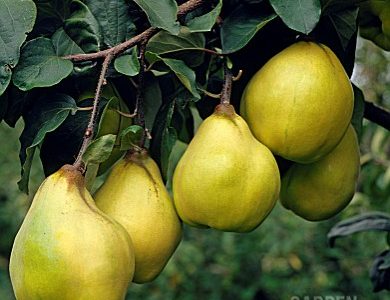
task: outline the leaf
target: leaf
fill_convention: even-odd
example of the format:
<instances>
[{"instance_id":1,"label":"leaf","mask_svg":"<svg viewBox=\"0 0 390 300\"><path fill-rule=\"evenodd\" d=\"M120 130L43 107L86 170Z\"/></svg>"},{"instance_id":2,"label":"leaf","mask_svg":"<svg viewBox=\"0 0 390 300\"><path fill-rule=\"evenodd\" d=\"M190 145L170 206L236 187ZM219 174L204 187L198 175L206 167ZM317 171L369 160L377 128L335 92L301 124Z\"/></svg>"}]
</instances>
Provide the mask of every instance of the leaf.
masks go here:
<instances>
[{"instance_id":1,"label":"leaf","mask_svg":"<svg viewBox=\"0 0 390 300\"><path fill-rule=\"evenodd\" d=\"M90 10L89 7L82 2L78 0L73 0L71 6L73 12L69 18L65 20L64 24L64 28L66 32L77 45L82 48L85 53L89 53L96 52L100 50L103 37L100 31L100 26L97 20Z\"/></svg>"},{"instance_id":2,"label":"leaf","mask_svg":"<svg viewBox=\"0 0 390 300\"><path fill-rule=\"evenodd\" d=\"M190 20L187 24L188 27L191 32L209 32L216 22L216 20L220 13L222 8L223 2L224 1L220 0L219 1L216 7L208 13L198 17L196 17Z\"/></svg>"},{"instance_id":3,"label":"leaf","mask_svg":"<svg viewBox=\"0 0 390 300\"><path fill-rule=\"evenodd\" d=\"M152 37L149 41L147 45L146 51L149 52L164 56L169 56L170 58L174 58L185 61L187 65L192 66L197 66L203 63L204 58L204 54L203 50L205 46L205 38L204 34L200 33L193 33L189 31L187 27L182 27L178 35L173 35L165 31L161 31ZM193 51L198 49L200 51Z\"/></svg>"},{"instance_id":4,"label":"leaf","mask_svg":"<svg viewBox=\"0 0 390 300\"><path fill-rule=\"evenodd\" d=\"M12 73L11 69L15 67L18 63L20 54L20 48L26 38L28 32L30 32L33 28L37 13L35 3L29 0L0 0L0 95L2 95L7 87L11 79Z\"/></svg>"},{"instance_id":5,"label":"leaf","mask_svg":"<svg viewBox=\"0 0 390 300\"><path fill-rule=\"evenodd\" d=\"M161 0L157 1L143 0L134 0L142 9L145 12L152 27L155 27L163 29L173 34L178 34L180 29L179 23L177 21L177 13L178 9L176 1L172 0Z\"/></svg>"},{"instance_id":6,"label":"leaf","mask_svg":"<svg viewBox=\"0 0 390 300\"><path fill-rule=\"evenodd\" d=\"M13 83L21 90L26 91L36 87L46 87L55 85L68 76L72 71L73 66L72 62L57 56L56 51L51 40L46 38L37 38L26 43L22 49L20 61L13 75Z\"/></svg>"},{"instance_id":7,"label":"leaf","mask_svg":"<svg viewBox=\"0 0 390 300\"><path fill-rule=\"evenodd\" d=\"M81 54L85 52L70 38L70 37L64 30L63 28L59 28L53 35L51 38L54 47L58 56L62 56L74 54Z\"/></svg>"},{"instance_id":8,"label":"leaf","mask_svg":"<svg viewBox=\"0 0 390 300\"><path fill-rule=\"evenodd\" d=\"M363 122L364 113L365 105L363 92L355 85L353 83L354 97L354 108L352 117L351 122L356 132L359 139L360 140L362 136L362 132Z\"/></svg>"},{"instance_id":9,"label":"leaf","mask_svg":"<svg viewBox=\"0 0 390 300\"><path fill-rule=\"evenodd\" d=\"M100 30L104 44L108 47L112 47L135 35L136 28L129 15L129 11L128 6L125 0L102 0L98 1L94 0L86 0L85 3L100 25Z\"/></svg>"},{"instance_id":10,"label":"leaf","mask_svg":"<svg viewBox=\"0 0 390 300\"><path fill-rule=\"evenodd\" d=\"M177 134L175 129L171 124L174 111L175 107L175 101L173 100L168 103L162 106L158 114L157 115L152 134L153 137L150 150L153 157L159 164L161 168L163 178L166 180L167 179L170 154L177 139Z\"/></svg>"},{"instance_id":11,"label":"leaf","mask_svg":"<svg viewBox=\"0 0 390 300\"><path fill-rule=\"evenodd\" d=\"M390 291L390 250L386 250L379 254L375 259L371 268L370 273L370 279L373 285L373 292L378 292L384 290Z\"/></svg>"},{"instance_id":12,"label":"leaf","mask_svg":"<svg viewBox=\"0 0 390 300\"><path fill-rule=\"evenodd\" d=\"M346 10L331 14L329 17L332 23L335 28L341 44L344 50L346 50L350 40L353 36L357 29L356 21L358 14L358 8L354 8L352 9Z\"/></svg>"},{"instance_id":13,"label":"leaf","mask_svg":"<svg viewBox=\"0 0 390 300\"><path fill-rule=\"evenodd\" d=\"M127 128L123 130L120 136L121 140L121 145L120 150L124 150L123 151L131 149L134 146L139 144L143 136L144 131L142 127L138 125L132 125Z\"/></svg>"},{"instance_id":14,"label":"leaf","mask_svg":"<svg viewBox=\"0 0 390 300\"><path fill-rule=\"evenodd\" d=\"M321 12L321 5L320 0L270 0L270 4L271 4L275 11L280 17L285 24L290 28L305 34L309 34L314 28L317 24L320 18Z\"/></svg>"},{"instance_id":15,"label":"leaf","mask_svg":"<svg viewBox=\"0 0 390 300\"><path fill-rule=\"evenodd\" d=\"M140 65L137 54L137 48L133 47L130 55L123 55L115 59L114 64L115 69L120 73L129 76L134 76L138 74L140 70Z\"/></svg>"},{"instance_id":16,"label":"leaf","mask_svg":"<svg viewBox=\"0 0 390 300\"><path fill-rule=\"evenodd\" d=\"M162 96L160 87L159 82L156 77L149 73L145 73L145 86L147 86L147 89L145 89L143 99L144 97L144 105L145 125L150 131L153 127L154 122L159 109L162 103Z\"/></svg>"},{"instance_id":17,"label":"leaf","mask_svg":"<svg viewBox=\"0 0 390 300\"><path fill-rule=\"evenodd\" d=\"M189 145L179 140L176 140L169 157L168 163L167 174L167 182L166 187L167 185L167 189L172 195L172 182L174 171L180 159L184 153L188 146Z\"/></svg>"},{"instance_id":18,"label":"leaf","mask_svg":"<svg viewBox=\"0 0 390 300\"><path fill-rule=\"evenodd\" d=\"M227 54L235 52L247 45L249 41L253 38L258 31L272 20L276 18L276 14L272 13L266 13L262 11L252 10L245 6L240 6L235 10L225 19L221 28L221 40L223 53Z\"/></svg>"},{"instance_id":19,"label":"leaf","mask_svg":"<svg viewBox=\"0 0 390 300\"><path fill-rule=\"evenodd\" d=\"M92 164L100 164L108 159L114 147L116 139L116 135L112 134L108 134L100 137L91 142L91 143L86 150L82 158L83 162L87 165L91 163Z\"/></svg>"},{"instance_id":20,"label":"leaf","mask_svg":"<svg viewBox=\"0 0 390 300\"><path fill-rule=\"evenodd\" d=\"M196 75L194 71L190 68L182 61L174 59L164 58L161 57L153 53L148 53L149 57L156 57L152 59L155 60L159 59L174 72L177 77L180 81L191 93L196 99L200 99L200 95L197 90L196 85Z\"/></svg>"},{"instance_id":21,"label":"leaf","mask_svg":"<svg viewBox=\"0 0 390 300\"><path fill-rule=\"evenodd\" d=\"M32 109L28 110L26 115L24 117L25 127L20 137L21 149L20 148L21 174L21 178L18 183L19 189L27 193L28 193L28 184L30 171L33 157L36 147L41 144L46 134L53 131L61 125L71 111L77 109L77 107L74 99L67 95L61 94L54 94L56 95L45 96L36 100Z\"/></svg>"},{"instance_id":22,"label":"leaf","mask_svg":"<svg viewBox=\"0 0 390 300\"><path fill-rule=\"evenodd\" d=\"M333 226L329 232L327 236L330 246L333 247L337 238L347 236L358 232L374 230L377 231L386 231L390 232L390 215L388 214L377 212L372 212L359 215L340 222Z\"/></svg>"}]
</instances>

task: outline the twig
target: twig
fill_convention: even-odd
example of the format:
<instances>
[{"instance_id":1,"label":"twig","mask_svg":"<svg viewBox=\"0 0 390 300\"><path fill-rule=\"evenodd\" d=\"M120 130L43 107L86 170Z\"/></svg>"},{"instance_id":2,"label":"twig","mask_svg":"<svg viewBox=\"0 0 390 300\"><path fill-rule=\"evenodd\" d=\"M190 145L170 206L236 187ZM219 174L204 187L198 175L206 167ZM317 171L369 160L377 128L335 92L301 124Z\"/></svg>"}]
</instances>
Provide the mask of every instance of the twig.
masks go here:
<instances>
[{"instance_id":1,"label":"twig","mask_svg":"<svg viewBox=\"0 0 390 300\"><path fill-rule=\"evenodd\" d=\"M225 105L230 103L231 94L233 77L231 70L228 68L227 63L225 60L224 69L224 81L221 93L220 103Z\"/></svg>"},{"instance_id":2,"label":"twig","mask_svg":"<svg viewBox=\"0 0 390 300\"><path fill-rule=\"evenodd\" d=\"M375 103L365 101L364 113L364 117L369 120L379 125L388 130L390 130L390 112L384 108L381 107L374 104Z\"/></svg>"},{"instance_id":3,"label":"twig","mask_svg":"<svg viewBox=\"0 0 390 300\"><path fill-rule=\"evenodd\" d=\"M97 86L93 103L93 106L88 125L84 135L83 143L76 159L73 165L79 170L84 171L84 166L82 161L82 157L86 150L89 144L93 137L94 133L95 126L98 113L98 107L103 85L106 83L105 77L110 63L113 57L113 56L110 52L105 58L102 65L102 69L99 78Z\"/></svg>"},{"instance_id":4,"label":"twig","mask_svg":"<svg viewBox=\"0 0 390 300\"><path fill-rule=\"evenodd\" d=\"M150 28L128 40L111 48L94 53L84 54L78 54L65 56L64 58L74 61L85 61L94 60L106 57L110 54L114 57L137 44L139 44L143 41L147 41L160 30L158 28L150 27ZM178 13L178 17L185 15L189 12L194 10L204 4L206 2L203 0L190 0L179 6Z\"/></svg>"}]
</instances>

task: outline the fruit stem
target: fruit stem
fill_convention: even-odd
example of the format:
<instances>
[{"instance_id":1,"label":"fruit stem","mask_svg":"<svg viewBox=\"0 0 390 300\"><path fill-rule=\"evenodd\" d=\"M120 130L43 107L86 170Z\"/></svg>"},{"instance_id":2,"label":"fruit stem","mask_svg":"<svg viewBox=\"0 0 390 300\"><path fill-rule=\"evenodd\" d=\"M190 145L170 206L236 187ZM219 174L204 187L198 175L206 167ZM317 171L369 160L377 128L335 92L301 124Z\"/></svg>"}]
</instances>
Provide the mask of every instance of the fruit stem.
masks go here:
<instances>
[{"instance_id":1,"label":"fruit stem","mask_svg":"<svg viewBox=\"0 0 390 300\"><path fill-rule=\"evenodd\" d=\"M145 54L147 39L139 45L139 54L138 58L140 66L140 70L138 76L137 92L136 101L135 113L136 115L135 120L135 124L141 126L144 131L139 145L142 149L145 143L147 130L146 128L144 110L144 100L145 78L145 71L147 67L145 60Z\"/></svg>"},{"instance_id":2,"label":"fruit stem","mask_svg":"<svg viewBox=\"0 0 390 300\"><path fill-rule=\"evenodd\" d=\"M220 104L221 104L225 105L230 104L231 93L232 87L233 75L231 71L228 66L227 59L225 59L224 68L224 80L222 88L220 100Z\"/></svg>"},{"instance_id":3,"label":"fruit stem","mask_svg":"<svg viewBox=\"0 0 390 300\"><path fill-rule=\"evenodd\" d=\"M106 74L110 63L113 57L113 54L108 54L105 58L102 65L102 69L99 78L96 90L89 122L85 131L82 145L73 166L79 170L83 173L85 168L84 164L82 160L82 156L83 156L94 135L95 126L97 119L98 113L98 108L100 96L101 96L102 88L106 83Z\"/></svg>"}]
</instances>

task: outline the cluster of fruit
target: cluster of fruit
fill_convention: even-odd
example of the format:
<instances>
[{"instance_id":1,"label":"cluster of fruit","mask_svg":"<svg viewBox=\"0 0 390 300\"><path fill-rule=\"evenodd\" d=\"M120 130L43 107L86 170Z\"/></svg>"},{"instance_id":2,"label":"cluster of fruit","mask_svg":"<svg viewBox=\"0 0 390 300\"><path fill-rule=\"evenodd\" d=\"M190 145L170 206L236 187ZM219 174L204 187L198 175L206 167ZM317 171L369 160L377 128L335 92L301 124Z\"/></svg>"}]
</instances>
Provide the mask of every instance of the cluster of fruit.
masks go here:
<instances>
[{"instance_id":1,"label":"cluster of fruit","mask_svg":"<svg viewBox=\"0 0 390 300\"><path fill-rule=\"evenodd\" d=\"M82 174L72 166L66 165L43 182L34 198L32 205L15 239L10 262L10 275L17 299L124 299L128 284L132 281L139 283L151 281L161 272L181 240L181 220L193 226L213 228L226 231L247 232L256 228L271 211L279 197L283 205L308 220L322 220L335 214L345 207L353 195L359 170L359 153L356 135L350 124L353 107L353 90L343 67L331 50L323 45L307 42L298 42L272 58L250 81L242 98L241 111L244 118L240 117L229 104L218 104L214 113L203 122L177 165L173 179L173 202L166 189L157 166L144 149L131 151L114 166L109 176L93 198L86 188ZM295 162L281 180L274 154Z\"/></svg>"}]
</instances>

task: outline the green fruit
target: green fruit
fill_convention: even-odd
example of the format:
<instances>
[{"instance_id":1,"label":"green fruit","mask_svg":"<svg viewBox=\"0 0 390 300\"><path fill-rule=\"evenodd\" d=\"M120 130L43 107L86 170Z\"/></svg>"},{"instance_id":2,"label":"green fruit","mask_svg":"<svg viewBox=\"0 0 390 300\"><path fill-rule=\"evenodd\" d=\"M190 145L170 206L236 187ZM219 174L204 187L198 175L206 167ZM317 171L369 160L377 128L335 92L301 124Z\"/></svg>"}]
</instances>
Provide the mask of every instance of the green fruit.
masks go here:
<instances>
[{"instance_id":1,"label":"green fruit","mask_svg":"<svg viewBox=\"0 0 390 300\"><path fill-rule=\"evenodd\" d=\"M177 247L181 239L181 224L169 195L164 185L157 164L144 152L130 153L115 165L105 182L95 195L96 203L99 208L122 224L126 229L132 238L135 251L135 272L133 281L139 283L152 281L162 270Z\"/></svg>"},{"instance_id":2,"label":"green fruit","mask_svg":"<svg viewBox=\"0 0 390 300\"><path fill-rule=\"evenodd\" d=\"M390 51L390 1L386 0L372 0L361 3L359 9L359 15L360 35L365 38L370 40L380 47L387 51Z\"/></svg>"},{"instance_id":3,"label":"green fruit","mask_svg":"<svg viewBox=\"0 0 390 300\"><path fill-rule=\"evenodd\" d=\"M97 209L91 196L85 187L83 176L72 166L66 165L47 178L41 185L35 196L31 206L15 239L10 260L10 275L15 295L18 300L52 299L61 300L91 299L114 300L124 299L128 285L132 278L134 270L134 251L129 236L122 226Z\"/></svg>"},{"instance_id":4,"label":"green fruit","mask_svg":"<svg viewBox=\"0 0 390 300\"><path fill-rule=\"evenodd\" d=\"M263 66L253 77L248 84L243 95L241 103L241 112L256 138L274 153L286 159L302 163L309 163L319 159L331 151L339 142L347 129L351 119L353 108L353 90L345 70L336 56L326 45L302 41L292 45L276 55Z\"/></svg>"},{"instance_id":5,"label":"green fruit","mask_svg":"<svg viewBox=\"0 0 390 300\"><path fill-rule=\"evenodd\" d=\"M282 185L280 199L283 206L291 210L296 214L307 220L314 221L318 221L327 219L335 215L348 205L354 195L360 167L359 154L359 147L356 134L352 126L349 126L349 128L338 146L331 152L320 160L314 163L305 165L295 164L290 168L282 179Z\"/></svg>"},{"instance_id":6,"label":"green fruit","mask_svg":"<svg viewBox=\"0 0 390 300\"><path fill-rule=\"evenodd\" d=\"M229 105L218 105L214 113L203 122L179 162L174 172L173 185L174 202L178 213L182 220L190 225L202 227L210 227L224 231L247 232L256 228L266 217L273 208L278 197L280 186L280 178L277 164L271 152L254 138L244 120L235 113L233 106Z\"/></svg>"}]
</instances>

